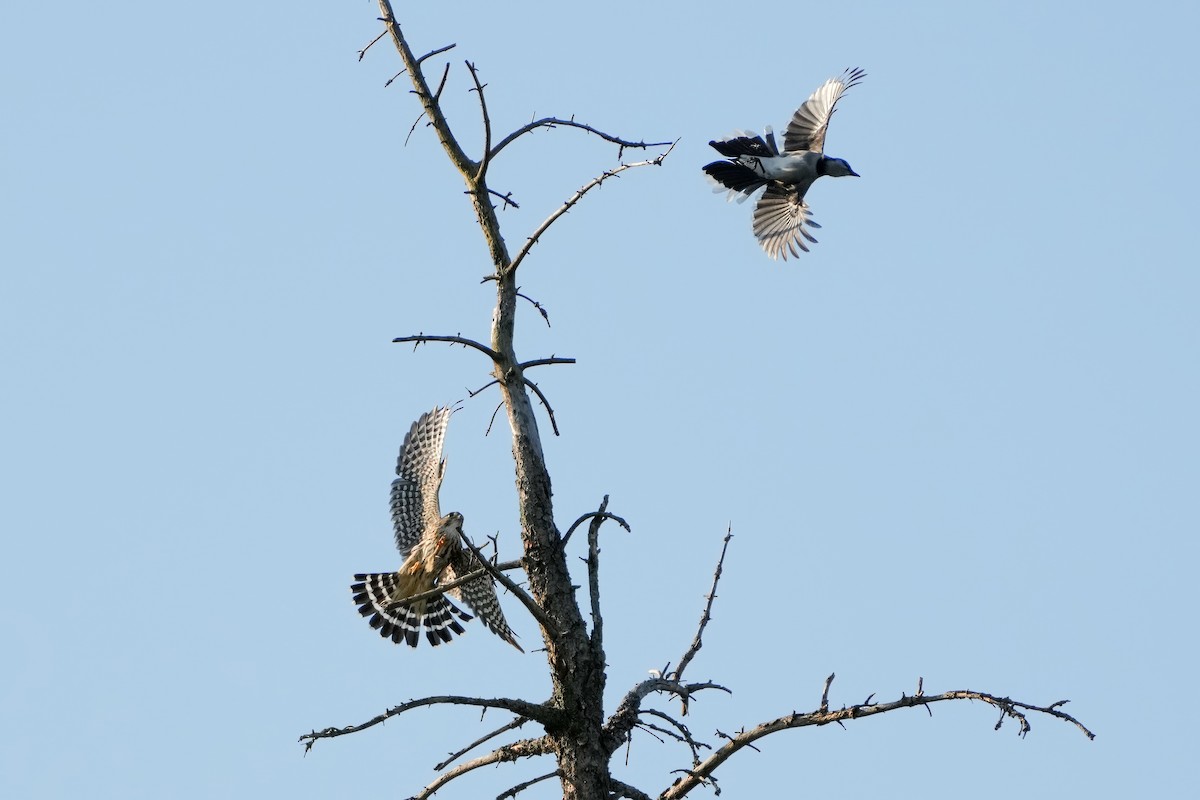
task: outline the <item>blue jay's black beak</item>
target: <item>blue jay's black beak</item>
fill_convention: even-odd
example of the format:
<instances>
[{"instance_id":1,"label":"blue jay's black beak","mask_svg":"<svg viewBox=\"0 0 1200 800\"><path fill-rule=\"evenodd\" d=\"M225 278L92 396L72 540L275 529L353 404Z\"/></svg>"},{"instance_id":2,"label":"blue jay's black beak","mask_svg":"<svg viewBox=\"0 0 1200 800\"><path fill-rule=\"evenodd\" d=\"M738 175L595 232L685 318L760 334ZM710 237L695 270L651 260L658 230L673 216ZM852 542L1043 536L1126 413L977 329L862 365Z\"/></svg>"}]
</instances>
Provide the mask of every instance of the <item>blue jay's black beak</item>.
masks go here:
<instances>
[{"instance_id":1,"label":"blue jay's black beak","mask_svg":"<svg viewBox=\"0 0 1200 800\"><path fill-rule=\"evenodd\" d=\"M856 172L852 170L854 169L849 169L849 175L851 176L858 177L862 177Z\"/></svg>"}]
</instances>

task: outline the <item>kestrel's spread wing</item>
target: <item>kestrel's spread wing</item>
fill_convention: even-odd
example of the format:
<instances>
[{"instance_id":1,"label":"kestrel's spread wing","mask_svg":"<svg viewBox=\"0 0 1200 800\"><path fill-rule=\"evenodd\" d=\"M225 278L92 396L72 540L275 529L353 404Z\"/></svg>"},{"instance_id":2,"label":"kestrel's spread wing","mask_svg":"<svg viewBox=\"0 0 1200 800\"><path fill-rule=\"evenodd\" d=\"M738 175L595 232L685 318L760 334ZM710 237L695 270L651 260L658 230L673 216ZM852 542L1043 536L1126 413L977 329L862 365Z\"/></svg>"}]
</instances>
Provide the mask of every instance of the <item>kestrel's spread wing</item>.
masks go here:
<instances>
[{"instance_id":1,"label":"kestrel's spread wing","mask_svg":"<svg viewBox=\"0 0 1200 800\"><path fill-rule=\"evenodd\" d=\"M850 88L858 84L865 76L865 71L861 69L847 69L841 77L827 79L795 112L785 131L784 138L784 151L789 152L809 150L823 153L825 137L829 121L841 96Z\"/></svg>"},{"instance_id":2,"label":"kestrel's spread wing","mask_svg":"<svg viewBox=\"0 0 1200 800\"><path fill-rule=\"evenodd\" d=\"M522 652L524 652L506 621L498 600L492 576L487 573L454 589L450 589L448 593L470 606L480 620L487 628ZM450 583L482 568L477 557L464 547L453 556L445 571L444 582Z\"/></svg>"},{"instance_id":3,"label":"kestrel's spread wing","mask_svg":"<svg viewBox=\"0 0 1200 800\"><path fill-rule=\"evenodd\" d=\"M396 544L404 560L397 572L356 574L350 591L359 611L382 636L417 647L422 629L431 645L437 645L465 632L460 622L473 618L456 606L445 594L423 597L434 590L480 569L479 559L463 545L463 515L456 511L441 516L438 495L444 473L443 446L451 409L439 407L421 416L410 428L401 447L396 469L398 477L392 482L390 504ZM487 628L521 650L501 611L491 575L484 574L446 592L470 605Z\"/></svg>"},{"instance_id":4,"label":"kestrel's spread wing","mask_svg":"<svg viewBox=\"0 0 1200 800\"><path fill-rule=\"evenodd\" d=\"M403 442L398 458L396 470L398 478L392 482L390 504L396 544L402 556L406 558L428 528L437 525L440 518L438 495L444 472L442 455L445 433L452 410L439 407L422 415L411 427Z\"/></svg>"}]
</instances>

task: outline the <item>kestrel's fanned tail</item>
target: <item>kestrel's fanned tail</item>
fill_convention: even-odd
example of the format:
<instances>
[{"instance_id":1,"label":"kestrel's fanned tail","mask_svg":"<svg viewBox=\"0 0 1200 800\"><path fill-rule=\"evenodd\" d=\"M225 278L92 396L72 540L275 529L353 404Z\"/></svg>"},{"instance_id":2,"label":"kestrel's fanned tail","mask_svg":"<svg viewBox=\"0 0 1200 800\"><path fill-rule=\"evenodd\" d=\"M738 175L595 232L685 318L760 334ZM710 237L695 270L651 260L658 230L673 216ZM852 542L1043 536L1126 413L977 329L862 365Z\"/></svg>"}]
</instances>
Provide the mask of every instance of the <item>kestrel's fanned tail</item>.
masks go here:
<instances>
[{"instance_id":1,"label":"kestrel's fanned tail","mask_svg":"<svg viewBox=\"0 0 1200 800\"><path fill-rule=\"evenodd\" d=\"M424 627L428 641L435 646L465 632L458 620L468 621L473 617L461 610L443 595L411 604L394 600L399 589L400 573L358 574L354 576L356 582L351 587L354 602L359 605L359 611L380 634L396 643L404 642L412 647L418 646L420 630Z\"/></svg>"}]
</instances>

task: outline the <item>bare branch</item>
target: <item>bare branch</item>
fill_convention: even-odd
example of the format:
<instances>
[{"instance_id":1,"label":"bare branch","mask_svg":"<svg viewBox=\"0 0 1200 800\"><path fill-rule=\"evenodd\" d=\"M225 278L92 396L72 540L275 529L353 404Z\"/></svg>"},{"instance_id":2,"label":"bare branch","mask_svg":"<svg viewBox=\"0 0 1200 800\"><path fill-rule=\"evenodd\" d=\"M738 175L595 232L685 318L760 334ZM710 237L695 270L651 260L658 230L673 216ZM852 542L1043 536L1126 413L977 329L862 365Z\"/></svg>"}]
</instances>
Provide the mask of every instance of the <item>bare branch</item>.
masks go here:
<instances>
[{"instance_id":1,"label":"bare branch","mask_svg":"<svg viewBox=\"0 0 1200 800\"><path fill-rule=\"evenodd\" d=\"M517 368L523 370L536 366L560 364L575 364L577 359L562 357L555 357L551 357L531 360L517 365Z\"/></svg>"},{"instance_id":2,"label":"bare branch","mask_svg":"<svg viewBox=\"0 0 1200 800\"><path fill-rule=\"evenodd\" d=\"M832 683L835 678L836 673L830 673L824 683L819 710L822 712L827 712L829 707L828 696Z\"/></svg>"},{"instance_id":3,"label":"bare branch","mask_svg":"<svg viewBox=\"0 0 1200 800\"><path fill-rule=\"evenodd\" d=\"M488 193L497 197L504 203L503 207L506 208L510 206L516 209L520 208L519 204L514 200L512 200L512 191L502 195L498 192L489 188Z\"/></svg>"},{"instance_id":4,"label":"bare branch","mask_svg":"<svg viewBox=\"0 0 1200 800\"><path fill-rule=\"evenodd\" d=\"M419 65L430 58L441 53L446 52L456 47L456 43L451 43L451 44L438 48L427 53L416 59L416 63Z\"/></svg>"},{"instance_id":5,"label":"bare branch","mask_svg":"<svg viewBox=\"0 0 1200 800\"><path fill-rule=\"evenodd\" d=\"M365 56L366 53L370 48L387 34L386 28L367 45L358 52L358 61L361 62Z\"/></svg>"},{"instance_id":6,"label":"bare branch","mask_svg":"<svg viewBox=\"0 0 1200 800\"><path fill-rule=\"evenodd\" d=\"M629 169L646 166L660 166L676 145L672 143L668 149L653 159L620 165L613 169L606 171L586 184L578 190L542 223L527 240L507 267L505 271L510 272L515 271L533 246L552 224L564 215L590 191L609 179Z\"/></svg>"},{"instance_id":7,"label":"bare branch","mask_svg":"<svg viewBox=\"0 0 1200 800\"><path fill-rule=\"evenodd\" d=\"M649 796L640 790L614 778L609 777L609 782L610 788L614 798L624 797L633 800L651 800Z\"/></svg>"},{"instance_id":8,"label":"bare branch","mask_svg":"<svg viewBox=\"0 0 1200 800\"><path fill-rule=\"evenodd\" d=\"M553 433L557 436L561 435L557 425L553 410L545 396L537 385L526 378L522 377L523 383L532 390L540 400L547 412L547 414L552 426Z\"/></svg>"},{"instance_id":9,"label":"bare branch","mask_svg":"<svg viewBox=\"0 0 1200 800\"><path fill-rule=\"evenodd\" d=\"M714 572L712 584L706 599L706 604L693 641L680 660L679 664L673 674L674 680L682 680L684 670L702 647L702 635L711 618L711 611L716 595L716 590L723 571L723 564L729 543L732 537L730 525L723 541L722 550ZM682 700L682 714L686 716L688 710L687 697Z\"/></svg>"},{"instance_id":10,"label":"bare branch","mask_svg":"<svg viewBox=\"0 0 1200 800\"><path fill-rule=\"evenodd\" d=\"M449 72L449 64L447 63L445 67L437 89L434 94L433 100L436 105L446 84ZM427 115L427 111L423 109L412 125L403 142L406 147L412 135L422 119ZM387 82L389 84L405 71L402 71Z\"/></svg>"},{"instance_id":11,"label":"bare branch","mask_svg":"<svg viewBox=\"0 0 1200 800\"><path fill-rule=\"evenodd\" d=\"M553 129L560 126L576 128L595 135L619 146L619 157L625 148L636 149L643 149L654 147L673 146L673 142L635 142L623 139L599 130L589 125L577 122L573 119L564 119L552 117L546 117L529 123L511 133L489 151L489 159L493 158L505 147L521 136L541 128Z\"/></svg>"},{"instance_id":12,"label":"bare branch","mask_svg":"<svg viewBox=\"0 0 1200 800\"><path fill-rule=\"evenodd\" d=\"M474 170L474 163L466 156L453 134L437 100L438 94L431 92L421 67L422 60L437 53L434 51L418 59L411 50L396 19L389 0L377 0L380 10L380 17L388 31L410 77L416 94L420 100L423 108L453 164L463 175L472 174Z\"/></svg>"},{"instance_id":13,"label":"bare branch","mask_svg":"<svg viewBox=\"0 0 1200 800\"><path fill-rule=\"evenodd\" d=\"M318 739L331 738L358 732L384 722L388 719L416 708L443 704L472 706L507 710L519 716L528 718L550 727L565 724L565 715L562 710L543 704L537 704L522 700L506 698L494 698L490 699L460 696L433 696L415 700L393 707L363 723L340 728L330 727L300 736L299 741L305 745L305 753L309 751Z\"/></svg>"},{"instance_id":14,"label":"bare branch","mask_svg":"<svg viewBox=\"0 0 1200 800\"><path fill-rule=\"evenodd\" d=\"M603 621L600 604L599 565L599 531L604 520L602 516L606 511L610 496L605 495L589 527L588 536L588 554L587 563L592 622L591 643L594 650L599 656L603 651Z\"/></svg>"},{"instance_id":15,"label":"bare branch","mask_svg":"<svg viewBox=\"0 0 1200 800\"><path fill-rule=\"evenodd\" d=\"M414 347L429 342L443 342L458 344L475 349L485 354L494 362L498 363L502 361L501 356L496 352L482 343L457 335L452 336L434 335L426 335L422 333L417 335L394 338L392 343L401 343L414 342Z\"/></svg>"},{"instance_id":16,"label":"bare branch","mask_svg":"<svg viewBox=\"0 0 1200 800\"><path fill-rule=\"evenodd\" d=\"M1074 724L1091 740L1095 735L1073 717L1057 710L1064 700L1044 708L980 692L961 690L929 696L922 695L904 696L894 702L851 706L834 711L820 710L804 714L793 713L742 732L734 736L700 765L672 785L660 795L660 800L673 800L683 797L711 776L718 767L739 750L768 735L787 729L843 723L851 720L889 712L901 708L920 706L928 707L931 703L954 700L979 700L1001 710L1002 718L1011 717L1018 720L1020 736L1026 735L1031 729L1024 711L1044 713ZM832 674L826 682L822 703L827 704L828 687L833 678Z\"/></svg>"},{"instance_id":17,"label":"bare branch","mask_svg":"<svg viewBox=\"0 0 1200 800\"><path fill-rule=\"evenodd\" d=\"M528 718L522 717L518 717L505 725L490 733L486 734L470 744L456 752L449 755L447 759L434 766L434 770L437 771L444 769L460 757L471 750L478 746L503 733L520 728L528 722Z\"/></svg>"},{"instance_id":18,"label":"bare branch","mask_svg":"<svg viewBox=\"0 0 1200 800\"><path fill-rule=\"evenodd\" d=\"M551 327L548 313L542 305L537 301L518 291L515 296L525 299L535 307L546 323L548 328Z\"/></svg>"},{"instance_id":19,"label":"bare branch","mask_svg":"<svg viewBox=\"0 0 1200 800\"><path fill-rule=\"evenodd\" d=\"M476 66L469 61L465 61L466 65L470 73L474 86L474 90L478 95L485 136L483 154L472 182L479 183L485 178L487 169L491 159L491 139L492 135L490 119L483 90L485 85L480 82Z\"/></svg>"},{"instance_id":20,"label":"bare branch","mask_svg":"<svg viewBox=\"0 0 1200 800\"><path fill-rule=\"evenodd\" d=\"M677 681L659 677L652 677L637 684L627 693L604 725L605 747L611 753L621 746L637 721L642 701L652 693L664 693L686 698L697 692L709 689L714 689L733 694L727 687L711 682L683 684Z\"/></svg>"},{"instance_id":21,"label":"bare branch","mask_svg":"<svg viewBox=\"0 0 1200 800\"><path fill-rule=\"evenodd\" d=\"M615 521L627 532L631 532L631 527L623 518L605 511L598 511L596 512L589 512L582 515L570 526L562 540L562 545L564 548L573 533L583 522L593 518L597 518ZM608 495L605 495L604 501L606 504Z\"/></svg>"},{"instance_id":22,"label":"bare branch","mask_svg":"<svg viewBox=\"0 0 1200 800\"><path fill-rule=\"evenodd\" d=\"M481 393L488 388L499 383L499 379L493 379L478 389L473 391L467 388L468 396L472 398Z\"/></svg>"},{"instance_id":23,"label":"bare branch","mask_svg":"<svg viewBox=\"0 0 1200 800\"><path fill-rule=\"evenodd\" d=\"M672 725L677 732L657 729L686 744L692 750L693 766L700 764L699 752L700 748L711 750L711 746L702 742L698 742L691 736L690 731L682 722L656 709L641 709L638 715L649 715L658 717ZM643 722L642 725L648 724Z\"/></svg>"},{"instance_id":24,"label":"bare branch","mask_svg":"<svg viewBox=\"0 0 1200 800\"><path fill-rule=\"evenodd\" d=\"M520 758L534 757L552 752L552 746L548 738L544 736L533 739L523 740L502 746L488 754L466 762L440 775L411 800L426 800L438 790L451 781L477 768L491 764L515 761Z\"/></svg>"},{"instance_id":25,"label":"bare branch","mask_svg":"<svg viewBox=\"0 0 1200 800\"><path fill-rule=\"evenodd\" d=\"M512 798L525 789L542 781L552 778L561 777L561 772L556 770L521 783L514 786L497 796L496 800L505 800L505 798Z\"/></svg>"}]
</instances>

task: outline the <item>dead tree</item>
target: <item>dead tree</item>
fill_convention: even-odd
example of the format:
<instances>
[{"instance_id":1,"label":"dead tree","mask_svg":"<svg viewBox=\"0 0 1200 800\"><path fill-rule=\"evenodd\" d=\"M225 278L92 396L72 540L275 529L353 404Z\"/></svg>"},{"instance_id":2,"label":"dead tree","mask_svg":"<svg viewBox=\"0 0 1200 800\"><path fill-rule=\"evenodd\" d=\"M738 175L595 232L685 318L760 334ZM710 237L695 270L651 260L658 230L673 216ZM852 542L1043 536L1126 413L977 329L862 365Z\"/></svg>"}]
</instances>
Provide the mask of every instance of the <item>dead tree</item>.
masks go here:
<instances>
[{"instance_id":1,"label":"dead tree","mask_svg":"<svg viewBox=\"0 0 1200 800\"><path fill-rule=\"evenodd\" d=\"M462 149L439 104L451 69L447 61L435 89L423 71L427 62L455 47L451 44L416 56L395 17L389 0L378 0L384 31L359 54L386 37L393 42L422 109L416 125L425 119L464 181L492 262L485 280L494 282L497 291L489 344L456 335L409 335L395 342L459 344L479 352L491 363L492 386L498 387L511 426L523 556L517 561L488 565L486 569L523 603L540 626L553 691L546 701L462 696L432 696L401 703L358 725L319 729L299 737L307 752L319 740L358 732L415 708L445 703L508 711L512 721L468 744L434 769L441 773L414 796L426 799L447 783L482 766L542 755L553 756L555 769L507 789L500 797L512 797L540 781L557 779L569 800L683 798L699 785L714 785L714 772L731 756L771 733L793 728L846 723L895 710L955 700L978 700L998 710L997 729L1007 718L1015 721L1021 736L1029 732L1029 714L1036 712L1072 723L1091 739L1094 734L1061 708L1066 701L1039 706L976 691L951 691L927 695L919 677L913 691L889 702L873 702L873 695L860 704L831 708L828 697L834 675L827 676L817 709L804 713L792 712L731 735L715 732L724 743L715 748L697 738L683 720L689 699L698 692L729 690L713 682L687 682L684 673L701 648L731 536L727 534L693 641L677 661L629 689L614 710L606 716L603 701L606 679L599 571L599 532L605 520L629 527L607 509L608 498L560 533L551 500L551 480L544 460L534 402L535 396L556 430L552 408L543 393L525 376L528 369L551 364L572 363L572 359L549 357L521 361L513 343L519 299L517 272L542 235L595 187L629 169L662 164L674 143L627 140L570 118L547 117L535 120L495 140L480 74L469 60L465 65L482 119L484 146L477 159ZM510 143L537 129L573 128L616 145L619 159L628 150L659 149L649 160L618 163L577 190L527 237L514 256L501 236L496 204L515 204L511 194L494 191L488 184L488 168ZM615 780L609 762L637 729L684 746L690 762L652 792ZM586 524L588 609L581 609L568 567L565 544ZM535 732L451 767L459 758L487 743L515 732ZM650 704L653 699L676 698L683 707L668 711ZM517 568L524 573L527 591L504 573Z\"/></svg>"}]
</instances>

